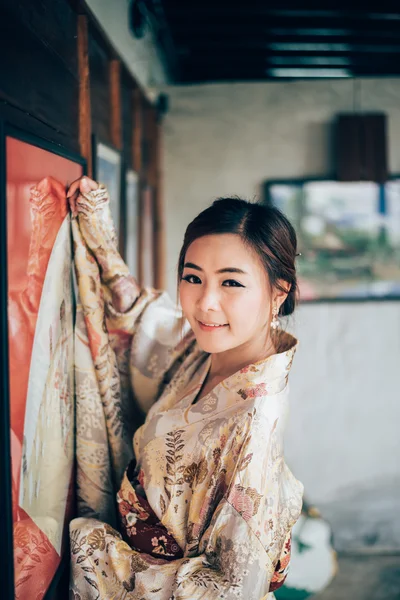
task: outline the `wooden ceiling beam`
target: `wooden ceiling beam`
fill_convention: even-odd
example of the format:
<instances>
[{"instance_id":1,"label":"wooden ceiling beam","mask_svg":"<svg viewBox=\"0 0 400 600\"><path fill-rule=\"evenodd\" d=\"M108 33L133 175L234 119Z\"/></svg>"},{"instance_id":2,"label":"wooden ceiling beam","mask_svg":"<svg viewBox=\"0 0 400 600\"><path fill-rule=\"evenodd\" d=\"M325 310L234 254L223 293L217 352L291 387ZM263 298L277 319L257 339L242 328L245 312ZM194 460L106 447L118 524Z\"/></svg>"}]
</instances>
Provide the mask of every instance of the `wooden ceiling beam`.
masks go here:
<instances>
[{"instance_id":1,"label":"wooden ceiling beam","mask_svg":"<svg viewBox=\"0 0 400 600\"><path fill-rule=\"evenodd\" d=\"M347 54L351 53L356 54L370 54L374 53L387 54L396 54L400 53L400 34L397 39L392 42L379 42L376 40L366 40L345 38L341 39L325 41L321 40L304 40L292 38L279 42L273 39L263 38L254 36L244 37L237 39L228 38L221 36L217 39L199 39L183 42L178 45L179 49L179 55L184 56L192 53L203 52L211 53L217 50L236 51L244 49L258 52L266 50L277 53L294 52L309 52L313 54Z\"/></svg>"},{"instance_id":2,"label":"wooden ceiling beam","mask_svg":"<svg viewBox=\"0 0 400 600\"><path fill-rule=\"evenodd\" d=\"M241 3L230 0L195 0L184 3L179 0L151 0L161 2L182 70L179 82L226 81L241 79L268 79L266 72L268 68L345 69L370 75L398 74L400 60L400 5L388 1L365 0L359 9L347 0L329 0L321 7L305 3L300 6L297 0L278 1L250 0Z\"/></svg>"},{"instance_id":3,"label":"wooden ceiling beam","mask_svg":"<svg viewBox=\"0 0 400 600\"><path fill-rule=\"evenodd\" d=\"M295 76L279 77L273 76L266 71L260 70L245 69L236 69L235 71L223 72L199 71L187 73L183 72L182 78L179 83L182 85L189 84L202 84L228 82L243 82L278 81L303 79L305 80L314 79L321 80L321 77L317 77ZM352 77L398 77L400 72L388 70L379 74L367 70L357 69L352 72ZM328 75L323 79L329 79Z\"/></svg>"},{"instance_id":4,"label":"wooden ceiling beam","mask_svg":"<svg viewBox=\"0 0 400 600\"><path fill-rule=\"evenodd\" d=\"M182 3L182 0L162 0L165 10L173 9L178 11L184 8L187 10L192 7L198 10L209 10L240 11L242 12L246 10L267 12L273 14L285 14L290 13L300 14L305 13L324 14L334 12L338 12L340 10L353 13L363 13L373 11L382 14L395 12L398 6L394 0L383 0L379 3L375 0L364 0L362 4L358 6L354 6L350 8L348 0L324 0L322 6L314 1L310 2L300 2L296 0L270 0L266 3L265 0L247 0L246 4L232 3L232 0L191 0L190 4Z\"/></svg>"},{"instance_id":5,"label":"wooden ceiling beam","mask_svg":"<svg viewBox=\"0 0 400 600\"><path fill-rule=\"evenodd\" d=\"M171 0L163 1L163 7L168 20L184 20L188 22L199 19L213 19L217 18L229 20L238 19L255 19L264 18L275 22L286 23L291 21L296 22L298 26L303 26L305 22L325 22L329 23L346 21L373 22L383 24L397 20L399 12L398 6L391 10L378 10L377 7L363 5L363 7L358 9L345 7L337 6L330 10L314 10L310 9L290 10L283 8L271 8L270 3L265 1L256 6L247 1L247 3L229 2L229 5L224 5L220 2L214 2L210 4L203 2L198 3L192 2L182 3L181 0L175 5Z\"/></svg>"},{"instance_id":6,"label":"wooden ceiling beam","mask_svg":"<svg viewBox=\"0 0 400 600\"><path fill-rule=\"evenodd\" d=\"M254 24L245 29L241 24L222 28L213 24L200 28L187 28L181 32L174 31L174 38L177 46L184 44L189 45L216 43L222 44L227 43L241 45L248 43L252 43L256 45L272 42L285 42L322 43L326 44L333 43L365 44L382 45L400 45L400 23L397 29L383 33L363 30L338 33L334 35L326 35L315 33L304 34L293 31L284 35L277 34L265 27Z\"/></svg>"},{"instance_id":7,"label":"wooden ceiling beam","mask_svg":"<svg viewBox=\"0 0 400 600\"><path fill-rule=\"evenodd\" d=\"M372 61L385 64L392 62L400 65L400 50L396 53L370 53L348 52L323 52L301 51L286 52L280 51L273 52L266 49L262 52L253 49L237 48L225 48L215 49L194 52L182 59L182 64L212 63L219 62L223 64L227 62L245 62L249 64L253 61L257 61L264 63L270 59L281 58L283 62L291 60L295 61L301 57L311 59L329 59L331 60L338 59L338 62L345 62L345 58L352 62L369 63Z\"/></svg>"},{"instance_id":8,"label":"wooden ceiling beam","mask_svg":"<svg viewBox=\"0 0 400 600\"><path fill-rule=\"evenodd\" d=\"M310 16L306 18L279 17L259 16L246 12L242 15L236 15L230 11L227 11L219 17L210 13L198 14L194 13L186 14L182 13L172 14L167 16L172 35L192 31L201 31L208 27L215 30L218 28L221 34L225 30L241 28L242 33L248 27L252 29L285 30L320 29L341 31L346 30L360 31L367 30L381 32L400 31L400 19L394 19L382 20L350 18L340 14L327 18L317 18Z\"/></svg>"}]
</instances>

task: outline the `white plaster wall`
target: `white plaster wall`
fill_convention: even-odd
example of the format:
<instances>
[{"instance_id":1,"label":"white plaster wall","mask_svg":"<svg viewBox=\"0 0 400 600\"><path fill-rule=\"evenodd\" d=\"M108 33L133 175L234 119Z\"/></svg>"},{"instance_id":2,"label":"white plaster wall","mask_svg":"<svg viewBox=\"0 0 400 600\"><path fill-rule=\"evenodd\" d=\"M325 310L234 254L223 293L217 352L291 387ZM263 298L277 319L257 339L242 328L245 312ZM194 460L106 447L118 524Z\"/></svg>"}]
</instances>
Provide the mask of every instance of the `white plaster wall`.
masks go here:
<instances>
[{"instance_id":1,"label":"white plaster wall","mask_svg":"<svg viewBox=\"0 0 400 600\"><path fill-rule=\"evenodd\" d=\"M128 0L86 0L89 7L107 34L110 41L125 63L127 67L145 92L149 92L151 98L151 86L166 84L168 79L158 52L154 43L152 34L149 30L142 39L135 39L129 29L128 18Z\"/></svg>"},{"instance_id":2,"label":"white plaster wall","mask_svg":"<svg viewBox=\"0 0 400 600\"><path fill-rule=\"evenodd\" d=\"M372 545L400 547L400 376L400 303L388 303L330 304L301 306L290 326L300 338L300 344L291 375L292 409L287 438L287 460L297 477L305 483L307 499L318 505L332 522L338 549ZM352 80L282 83L228 84L165 88L170 97L170 111L165 118L164 139L164 167L168 290L175 297L176 263L186 224L217 196L236 194L252 199L257 195L263 181L270 178L329 174L332 170L331 123L336 112L352 110L354 89ZM382 110L389 115L389 154L391 172L400 172L400 79L370 80L359 81L360 91L357 96L362 110Z\"/></svg>"}]
</instances>

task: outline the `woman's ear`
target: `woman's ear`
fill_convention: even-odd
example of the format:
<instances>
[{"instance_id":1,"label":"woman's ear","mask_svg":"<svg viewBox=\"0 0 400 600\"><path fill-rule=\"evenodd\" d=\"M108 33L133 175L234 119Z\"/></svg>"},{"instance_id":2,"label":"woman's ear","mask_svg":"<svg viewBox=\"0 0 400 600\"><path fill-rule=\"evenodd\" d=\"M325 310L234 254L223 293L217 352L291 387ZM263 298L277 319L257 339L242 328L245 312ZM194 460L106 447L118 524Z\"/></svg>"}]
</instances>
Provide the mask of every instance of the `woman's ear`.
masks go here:
<instances>
[{"instance_id":1,"label":"woman's ear","mask_svg":"<svg viewBox=\"0 0 400 600\"><path fill-rule=\"evenodd\" d=\"M282 279L279 279L274 289L273 298L273 304L277 305L279 310L281 306L285 301L290 291L291 285L286 281Z\"/></svg>"}]
</instances>

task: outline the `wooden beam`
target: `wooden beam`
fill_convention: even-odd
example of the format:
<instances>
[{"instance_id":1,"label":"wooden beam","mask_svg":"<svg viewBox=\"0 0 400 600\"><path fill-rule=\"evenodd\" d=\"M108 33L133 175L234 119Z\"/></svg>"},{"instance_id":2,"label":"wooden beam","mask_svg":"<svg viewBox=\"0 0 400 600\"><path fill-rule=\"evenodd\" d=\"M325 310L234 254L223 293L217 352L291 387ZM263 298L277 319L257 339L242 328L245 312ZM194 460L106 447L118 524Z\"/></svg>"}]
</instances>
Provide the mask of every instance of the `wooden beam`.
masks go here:
<instances>
[{"instance_id":1,"label":"wooden beam","mask_svg":"<svg viewBox=\"0 0 400 600\"><path fill-rule=\"evenodd\" d=\"M110 132L112 143L118 150L122 150L122 129L121 106L121 64L119 60L114 59L109 62L110 93L110 105L111 109L110 124Z\"/></svg>"},{"instance_id":2,"label":"wooden beam","mask_svg":"<svg viewBox=\"0 0 400 600\"><path fill-rule=\"evenodd\" d=\"M144 220L143 201L143 193L144 187L143 183L142 148L143 124L142 101L142 95L139 88L136 86L132 93L132 121L133 125L132 138L132 165L133 169L138 175L138 260L137 268L138 278L139 285L143 286L144 277L142 256L145 250L144 241L143 224Z\"/></svg>"},{"instance_id":3,"label":"wooden beam","mask_svg":"<svg viewBox=\"0 0 400 600\"><path fill-rule=\"evenodd\" d=\"M92 163L91 123L90 90L90 81L88 44L88 21L86 15L78 15L77 20L77 35L78 57L79 89L79 140L80 152L87 162L87 173L89 177L92 177L93 170Z\"/></svg>"},{"instance_id":4,"label":"wooden beam","mask_svg":"<svg viewBox=\"0 0 400 600\"><path fill-rule=\"evenodd\" d=\"M165 289L166 256L165 258L165 232L163 208L162 198L161 175L161 125L158 118L157 110L152 105L147 105L146 110L146 136L148 152L146 169L147 173L147 181L153 191L153 221L154 243L153 259L154 279L154 284L157 289Z\"/></svg>"},{"instance_id":5,"label":"wooden beam","mask_svg":"<svg viewBox=\"0 0 400 600\"><path fill-rule=\"evenodd\" d=\"M142 146L143 124L142 120L143 116L142 111L142 97L139 88L135 88L132 94L133 127L132 142L132 161L134 170L140 178L142 174Z\"/></svg>"},{"instance_id":6,"label":"wooden beam","mask_svg":"<svg viewBox=\"0 0 400 600\"><path fill-rule=\"evenodd\" d=\"M314 10L307 8L291 10L287 8L277 10L271 7L270 2L263 1L249 6L244 3L229 2L229 10L223 2L196 2L184 3L180 0L173 2L168 0L166 14L173 35L179 25L182 29L184 24L197 27L206 26L210 23L218 25L219 23L226 24L242 22L244 26L248 24L261 23L270 28L282 27L299 28L307 27L314 28L345 28L350 27L354 28L373 27L380 29L392 29L394 19L387 18L390 14L397 13L397 10L379 11L375 1L373 9L367 10L365 3L357 9L340 8L336 2L336 8L332 10L321 10L319 6Z\"/></svg>"},{"instance_id":7,"label":"wooden beam","mask_svg":"<svg viewBox=\"0 0 400 600\"><path fill-rule=\"evenodd\" d=\"M142 97L143 124L142 143L142 169L143 179L148 185L153 185L154 179L152 168L153 134L154 136L152 125L152 113L153 107L146 97Z\"/></svg>"},{"instance_id":8,"label":"wooden beam","mask_svg":"<svg viewBox=\"0 0 400 600\"><path fill-rule=\"evenodd\" d=\"M150 105L146 105L146 138L148 153L146 160L147 182L154 188L156 187L157 183L156 147L157 143L156 116L155 109Z\"/></svg>"},{"instance_id":9,"label":"wooden beam","mask_svg":"<svg viewBox=\"0 0 400 600\"><path fill-rule=\"evenodd\" d=\"M155 218L154 222L155 242L155 286L159 289L165 289L166 285L166 253L165 230L164 205L163 196L163 181L162 158L162 124L157 114L155 115L154 124L155 131L154 138L154 171L155 183L154 204Z\"/></svg>"}]
</instances>

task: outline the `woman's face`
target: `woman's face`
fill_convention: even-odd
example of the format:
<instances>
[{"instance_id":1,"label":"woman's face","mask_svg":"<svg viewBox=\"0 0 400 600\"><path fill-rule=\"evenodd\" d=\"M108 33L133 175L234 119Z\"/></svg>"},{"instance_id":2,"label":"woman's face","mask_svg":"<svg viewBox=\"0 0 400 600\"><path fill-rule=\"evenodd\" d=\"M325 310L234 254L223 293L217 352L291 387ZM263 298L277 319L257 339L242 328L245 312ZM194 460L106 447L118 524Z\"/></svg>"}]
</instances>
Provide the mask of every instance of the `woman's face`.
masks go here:
<instances>
[{"instance_id":1,"label":"woman's face","mask_svg":"<svg viewBox=\"0 0 400 600\"><path fill-rule=\"evenodd\" d=\"M258 255L244 244L238 234L219 234L201 237L194 241L187 250L179 293L182 309L194 332L198 343L203 350L210 353L220 353L240 346L249 347L254 339L260 341L260 334L266 337L269 330L272 308L272 300L268 278Z\"/></svg>"}]
</instances>

